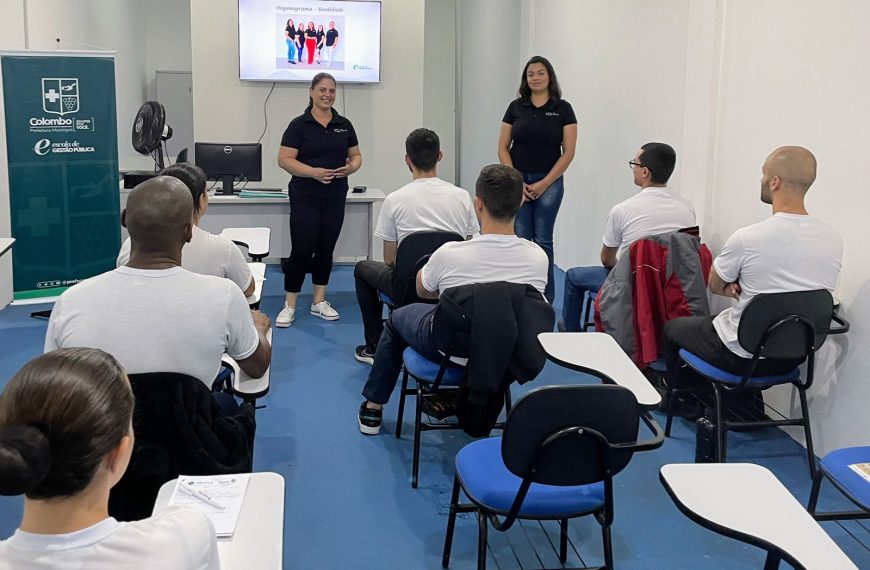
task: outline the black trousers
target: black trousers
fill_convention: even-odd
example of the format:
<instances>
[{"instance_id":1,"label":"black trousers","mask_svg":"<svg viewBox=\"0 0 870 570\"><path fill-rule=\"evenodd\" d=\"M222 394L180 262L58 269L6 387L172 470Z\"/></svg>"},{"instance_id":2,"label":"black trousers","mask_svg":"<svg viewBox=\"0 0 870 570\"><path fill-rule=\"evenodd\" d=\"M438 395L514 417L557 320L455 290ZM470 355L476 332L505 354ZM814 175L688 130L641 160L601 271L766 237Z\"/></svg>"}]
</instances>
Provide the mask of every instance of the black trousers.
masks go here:
<instances>
[{"instance_id":1,"label":"black trousers","mask_svg":"<svg viewBox=\"0 0 870 570\"><path fill-rule=\"evenodd\" d=\"M744 374L752 360L743 358L735 354L724 345L713 326L713 317L680 317L667 322L664 327L665 344L664 348L667 370L667 383L670 388L686 388L696 386L699 379L698 375L688 366L683 366L678 354L682 347L712 365L734 374ZM786 373L797 367L803 360L786 360L760 359L752 375L757 376L776 375Z\"/></svg>"},{"instance_id":2,"label":"black trousers","mask_svg":"<svg viewBox=\"0 0 870 570\"><path fill-rule=\"evenodd\" d=\"M376 348L384 328L382 320L383 306L378 295L379 290L394 299L393 282L393 268L381 262L365 260L357 263L354 270L355 288L364 328L364 337L366 346L372 349Z\"/></svg>"},{"instance_id":3,"label":"black trousers","mask_svg":"<svg viewBox=\"0 0 870 570\"><path fill-rule=\"evenodd\" d=\"M314 285L327 285L332 268L333 254L343 223L345 212L345 196L325 198L311 196L290 190L290 220L291 254L284 267L284 291L297 294L301 289L306 273L311 272Z\"/></svg>"}]
</instances>

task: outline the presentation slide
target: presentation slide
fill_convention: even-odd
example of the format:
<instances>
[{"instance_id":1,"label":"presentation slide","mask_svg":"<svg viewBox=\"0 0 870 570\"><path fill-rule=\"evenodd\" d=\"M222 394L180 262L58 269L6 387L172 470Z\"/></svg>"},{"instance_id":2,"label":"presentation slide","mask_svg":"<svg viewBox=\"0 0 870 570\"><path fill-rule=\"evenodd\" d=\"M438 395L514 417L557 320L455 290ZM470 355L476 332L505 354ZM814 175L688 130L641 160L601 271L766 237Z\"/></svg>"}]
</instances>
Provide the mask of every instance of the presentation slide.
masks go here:
<instances>
[{"instance_id":1,"label":"presentation slide","mask_svg":"<svg viewBox=\"0 0 870 570\"><path fill-rule=\"evenodd\" d=\"M298 81L309 82L316 73L325 71L331 74L340 82L376 83L380 81L381 3L376 1L338 0L296 0L286 3L277 3L272 0L238 0L239 14L239 76L241 80L264 81Z\"/></svg>"}]
</instances>

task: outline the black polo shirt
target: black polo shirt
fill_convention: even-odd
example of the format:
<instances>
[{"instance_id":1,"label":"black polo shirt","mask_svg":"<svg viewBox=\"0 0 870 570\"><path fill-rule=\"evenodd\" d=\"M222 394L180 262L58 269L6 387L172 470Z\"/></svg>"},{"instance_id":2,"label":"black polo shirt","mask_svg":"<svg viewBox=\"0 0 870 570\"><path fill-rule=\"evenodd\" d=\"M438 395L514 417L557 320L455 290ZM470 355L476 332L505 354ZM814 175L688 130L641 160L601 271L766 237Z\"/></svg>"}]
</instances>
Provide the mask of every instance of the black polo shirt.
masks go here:
<instances>
[{"instance_id":1,"label":"black polo shirt","mask_svg":"<svg viewBox=\"0 0 870 570\"><path fill-rule=\"evenodd\" d=\"M317 39L317 45L321 45L323 43L323 39L325 35L325 32L321 31L317 31L316 37Z\"/></svg>"},{"instance_id":2,"label":"black polo shirt","mask_svg":"<svg viewBox=\"0 0 870 570\"><path fill-rule=\"evenodd\" d=\"M309 38L316 38L317 34L316 30L312 29L307 29L305 32L306 39Z\"/></svg>"},{"instance_id":3,"label":"black polo shirt","mask_svg":"<svg viewBox=\"0 0 870 570\"><path fill-rule=\"evenodd\" d=\"M291 121L282 137L281 146L298 149L297 160L311 167L334 169L345 165L348 157L348 149L359 145L354 128L349 120L332 109L332 118L325 129L312 115L309 108L304 113ZM289 184L289 190L301 193L309 193L325 198L336 197L344 197L348 188L348 177L337 178L328 184L324 184L312 178L293 176Z\"/></svg>"},{"instance_id":4,"label":"black polo shirt","mask_svg":"<svg viewBox=\"0 0 870 570\"><path fill-rule=\"evenodd\" d=\"M572 107L567 101L549 99L542 107L535 107L529 99L519 98L510 103L502 122L512 125L511 133L512 139L510 154L514 167L524 173L547 174L562 155L563 126L571 124L577 124L577 120Z\"/></svg>"},{"instance_id":5,"label":"black polo shirt","mask_svg":"<svg viewBox=\"0 0 870 570\"><path fill-rule=\"evenodd\" d=\"M326 46L333 46L336 40L339 36L337 29L331 29L326 31Z\"/></svg>"},{"instance_id":6,"label":"black polo shirt","mask_svg":"<svg viewBox=\"0 0 870 570\"><path fill-rule=\"evenodd\" d=\"M289 38L288 39L295 41L296 30L294 27L290 26L286 26L285 29L286 34Z\"/></svg>"}]
</instances>

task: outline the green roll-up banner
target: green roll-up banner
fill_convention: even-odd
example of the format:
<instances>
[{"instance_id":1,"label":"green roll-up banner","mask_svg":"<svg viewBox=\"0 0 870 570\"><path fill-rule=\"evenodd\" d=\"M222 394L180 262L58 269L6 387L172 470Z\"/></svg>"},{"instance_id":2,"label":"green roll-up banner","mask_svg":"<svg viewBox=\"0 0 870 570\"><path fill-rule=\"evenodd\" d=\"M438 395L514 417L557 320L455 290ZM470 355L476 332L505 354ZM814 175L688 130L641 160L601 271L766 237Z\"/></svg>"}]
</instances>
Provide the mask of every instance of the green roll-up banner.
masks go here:
<instances>
[{"instance_id":1,"label":"green roll-up banner","mask_svg":"<svg viewBox=\"0 0 870 570\"><path fill-rule=\"evenodd\" d=\"M14 299L19 300L55 296L75 283L113 268L120 244L119 196L114 61L110 54L8 54L0 56L4 99L12 237L17 239L13 253Z\"/></svg>"}]
</instances>

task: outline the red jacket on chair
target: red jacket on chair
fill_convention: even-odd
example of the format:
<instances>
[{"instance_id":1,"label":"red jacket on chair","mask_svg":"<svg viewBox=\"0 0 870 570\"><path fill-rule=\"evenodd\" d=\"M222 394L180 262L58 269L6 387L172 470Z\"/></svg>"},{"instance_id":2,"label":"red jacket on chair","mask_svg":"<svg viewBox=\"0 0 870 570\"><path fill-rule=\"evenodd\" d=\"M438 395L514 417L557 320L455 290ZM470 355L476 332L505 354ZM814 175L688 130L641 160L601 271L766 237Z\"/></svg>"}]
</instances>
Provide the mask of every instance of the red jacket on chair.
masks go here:
<instances>
[{"instance_id":1,"label":"red jacket on chair","mask_svg":"<svg viewBox=\"0 0 870 570\"><path fill-rule=\"evenodd\" d=\"M710 314L706 290L712 256L708 248L702 244L696 228L645 237L631 244L628 255L623 255L609 274L595 301L595 318L597 330L610 334L641 369L656 361L661 350L663 325L671 319L684 316L706 316Z\"/></svg>"}]
</instances>

